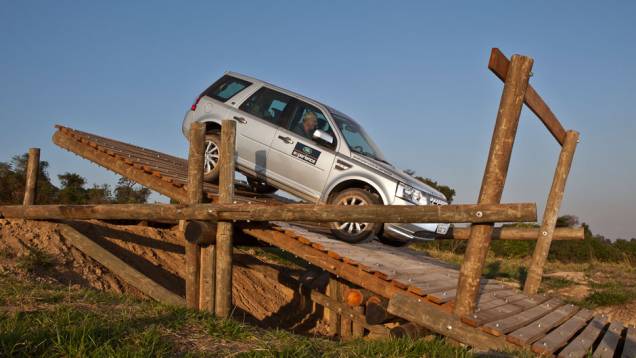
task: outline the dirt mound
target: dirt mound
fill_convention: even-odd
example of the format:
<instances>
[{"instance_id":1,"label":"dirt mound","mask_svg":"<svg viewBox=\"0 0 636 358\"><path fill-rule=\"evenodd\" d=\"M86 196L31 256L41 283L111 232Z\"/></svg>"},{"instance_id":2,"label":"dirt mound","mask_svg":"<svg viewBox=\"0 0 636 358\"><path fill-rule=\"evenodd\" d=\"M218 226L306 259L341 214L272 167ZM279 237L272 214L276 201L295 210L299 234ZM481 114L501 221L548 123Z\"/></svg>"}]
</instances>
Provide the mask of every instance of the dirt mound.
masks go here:
<instances>
[{"instance_id":1,"label":"dirt mound","mask_svg":"<svg viewBox=\"0 0 636 358\"><path fill-rule=\"evenodd\" d=\"M132 225L113 225L98 221L75 221L62 224L40 221L14 220L0 220L0 274L14 274L24 279L51 280L70 285L79 285L100 290L131 294L138 296L144 295L71 245L60 233L60 225L67 224L108 250L139 271L175 293L184 296L185 251L178 233L175 228L164 229ZM294 288L286 286L270 275L263 274L263 262L245 253L238 252L234 255L236 264L233 274L233 294L237 313L244 313L245 317L268 326L289 326L290 312L300 314L296 308L299 298ZM294 270L269 261L267 268L290 272Z\"/></svg>"}]
</instances>

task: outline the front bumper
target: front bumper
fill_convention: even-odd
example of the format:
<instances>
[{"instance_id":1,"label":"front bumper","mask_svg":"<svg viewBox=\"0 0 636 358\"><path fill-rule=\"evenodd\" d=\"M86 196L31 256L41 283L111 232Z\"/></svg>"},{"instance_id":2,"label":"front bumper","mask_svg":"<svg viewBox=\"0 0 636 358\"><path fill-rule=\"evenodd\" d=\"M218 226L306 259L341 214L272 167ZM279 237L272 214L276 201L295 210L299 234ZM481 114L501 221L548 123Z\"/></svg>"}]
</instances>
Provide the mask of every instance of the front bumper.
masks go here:
<instances>
[{"instance_id":1,"label":"front bumper","mask_svg":"<svg viewBox=\"0 0 636 358\"><path fill-rule=\"evenodd\" d=\"M384 235L400 241L408 241L416 239L419 240L425 240L429 241L435 239L437 235L443 235L447 233L451 226L450 224L438 223L386 223L384 226ZM399 198L395 198L394 205L414 205Z\"/></svg>"},{"instance_id":2,"label":"front bumper","mask_svg":"<svg viewBox=\"0 0 636 358\"><path fill-rule=\"evenodd\" d=\"M419 224L389 223L391 224L384 224L384 235L397 240L404 241L415 240L413 239L430 241L435 239L437 235L443 235L447 233L450 227L450 224L437 224L433 223Z\"/></svg>"}]
</instances>

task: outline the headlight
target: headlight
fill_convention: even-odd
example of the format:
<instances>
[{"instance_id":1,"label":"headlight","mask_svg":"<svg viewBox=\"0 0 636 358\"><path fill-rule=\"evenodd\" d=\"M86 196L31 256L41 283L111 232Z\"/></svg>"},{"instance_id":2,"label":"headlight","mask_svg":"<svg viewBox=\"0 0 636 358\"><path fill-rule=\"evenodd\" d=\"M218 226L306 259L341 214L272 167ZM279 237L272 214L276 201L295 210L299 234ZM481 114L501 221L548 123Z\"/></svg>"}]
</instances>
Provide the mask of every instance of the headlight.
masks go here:
<instances>
[{"instance_id":1,"label":"headlight","mask_svg":"<svg viewBox=\"0 0 636 358\"><path fill-rule=\"evenodd\" d=\"M417 205L427 205L427 199L425 194L418 190L414 188L403 183L398 183L396 192L396 196Z\"/></svg>"}]
</instances>

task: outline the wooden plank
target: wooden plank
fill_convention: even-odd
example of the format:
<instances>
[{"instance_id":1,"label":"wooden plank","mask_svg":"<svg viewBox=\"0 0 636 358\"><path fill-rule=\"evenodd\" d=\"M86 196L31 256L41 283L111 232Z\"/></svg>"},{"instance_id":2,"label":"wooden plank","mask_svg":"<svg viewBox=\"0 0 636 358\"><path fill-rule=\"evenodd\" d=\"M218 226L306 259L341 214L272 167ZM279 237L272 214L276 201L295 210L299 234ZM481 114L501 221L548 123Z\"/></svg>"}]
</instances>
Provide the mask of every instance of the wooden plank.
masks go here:
<instances>
[{"instance_id":1,"label":"wooden plank","mask_svg":"<svg viewBox=\"0 0 636 358\"><path fill-rule=\"evenodd\" d=\"M334 277L330 277L329 282L327 288L327 296L336 303L330 305L322 303L327 309L328 316L327 318L329 330L329 334L333 336L340 335L341 329L341 316L339 311L342 311L342 307L338 310L339 305L334 304L337 303L341 303L337 300L340 296L340 289L341 287L338 281Z\"/></svg>"},{"instance_id":2,"label":"wooden plank","mask_svg":"<svg viewBox=\"0 0 636 358\"><path fill-rule=\"evenodd\" d=\"M530 344L541 338L549 331L555 327L566 321L578 311L578 308L571 304L567 304L558 308L539 319L531 323L508 334L507 339L509 341L520 346L525 346Z\"/></svg>"},{"instance_id":3,"label":"wooden plank","mask_svg":"<svg viewBox=\"0 0 636 358\"><path fill-rule=\"evenodd\" d=\"M409 321L430 329L433 331L465 343L474 347L495 350L513 349L514 346L500 337L495 337L475 329L463 323L454 316L439 309L429 309L428 306L433 305L424 299L404 293L398 293L389 302L388 311L393 314Z\"/></svg>"},{"instance_id":4,"label":"wooden plank","mask_svg":"<svg viewBox=\"0 0 636 358\"><path fill-rule=\"evenodd\" d=\"M607 325L607 318L603 317L596 317L590 322L582 332L561 351L557 354L559 358L577 358L586 356L591 350L592 346L601 334L603 330Z\"/></svg>"},{"instance_id":5,"label":"wooden plank","mask_svg":"<svg viewBox=\"0 0 636 358\"><path fill-rule=\"evenodd\" d=\"M636 357L636 327L632 327L627 329L624 346L623 345L623 350L621 354L621 358L631 358Z\"/></svg>"},{"instance_id":6,"label":"wooden plank","mask_svg":"<svg viewBox=\"0 0 636 358\"><path fill-rule=\"evenodd\" d=\"M133 180L138 183L180 202L185 202L186 198L186 191L181 188L178 188L152 175L147 174L123 162L117 160L113 160L112 157L106 154L78 142L74 139L66 135L60 130L53 135L53 141L55 144L116 173Z\"/></svg>"},{"instance_id":7,"label":"wooden plank","mask_svg":"<svg viewBox=\"0 0 636 358\"><path fill-rule=\"evenodd\" d=\"M482 326L482 330L496 336L500 336L508 333L526 325L531 322L540 318L559 307L563 304L560 299L551 299L539 305L515 314L511 316L488 323Z\"/></svg>"},{"instance_id":8,"label":"wooden plank","mask_svg":"<svg viewBox=\"0 0 636 358\"><path fill-rule=\"evenodd\" d=\"M61 224L60 231L63 237L82 252L102 265L129 284L148 296L158 301L169 304L179 306L185 306L185 300L147 277L90 239L69 226Z\"/></svg>"},{"instance_id":9,"label":"wooden plank","mask_svg":"<svg viewBox=\"0 0 636 358\"><path fill-rule=\"evenodd\" d=\"M593 354L593 357L597 358L613 358L619 342L624 327L621 322L612 322L603 337Z\"/></svg>"},{"instance_id":10,"label":"wooden plank","mask_svg":"<svg viewBox=\"0 0 636 358\"><path fill-rule=\"evenodd\" d=\"M551 355L559 349L566 345L569 340L581 329L582 329L593 316L593 312L586 309L582 309L575 315L562 325L555 329L547 335L536 342L532 346L532 350L536 353L547 356L547 355Z\"/></svg>"},{"instance_id":11,"label":"wooden plank","mask_svg":"<svg viewBox=\"0 0 636 358\"><path fill-rule=\"evenodd\" d=\"M434 292L427 295L427 298L431 301L438 304L442 304L451 301L455 299L458 289L454 288L449 290L443 290L438 292ZM498 283L488 283L483 285L482 283L480 292L495 292L498 290L503 290L508 287Z\"/></svg>"},{"instance_id":12,"label":"wooden plank","mask_svg":"<svg viewBox=\"0 0 636 358\"><path fill-rule=\"evenodd\" d=\"M543 295L538 295L530 297L524 295L520 298L515 295L514 300L509 298L508 303L491 308L486 309L476 310L474 314L462 317L462 321L474 327L480 326L486 323L498 320L532 307L537 306L547 301L549 298Z\"/></svg>"},{"instance_id":13,"label":"wooden plank","mask_svg":"<svg viewBox=\"0 0 636 358\"><path fill-rule=\"evenodd\" d=\"M542 98L534 89L531 85L529 84L524 97L524 102L531 110L544 124L560 145L564 143L566 132L560 122ZM510 62L502 52L497 48L493 48L491 52L488 68L499 78L505 83Z\"/></svg>"}]
</instances>

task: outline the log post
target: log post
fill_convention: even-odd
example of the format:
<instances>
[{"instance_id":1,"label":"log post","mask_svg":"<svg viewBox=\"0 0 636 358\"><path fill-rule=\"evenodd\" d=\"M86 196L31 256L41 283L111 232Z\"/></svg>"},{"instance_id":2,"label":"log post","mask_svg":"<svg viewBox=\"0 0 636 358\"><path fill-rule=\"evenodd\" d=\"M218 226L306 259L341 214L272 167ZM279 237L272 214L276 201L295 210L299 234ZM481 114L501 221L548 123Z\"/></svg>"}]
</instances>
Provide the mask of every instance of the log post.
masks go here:
<instances>
[{"instance_id":1,"label":"log post","mask_svg":"<svg viewBox=\"0 0 636 358\"><path fill-rule=\"evenodd\" d=\"M341 315L334 308L330 308L326 310L327 315L328 327L329 335L336 336L340 334L341 330ZM341 301L339 300L340 294L340 285L335 277L330 277L330 279L327 288L327 296L336 301Z\"/></svg>"},{"instance_id":2,"label":"log post","mask_svg":"<svg viewBox=\"0 0 636 358\"><path fill-rule=\"evenodd\" d=\"M187 204L196 204L201 203L203 192L203 167L204 145L204 134L205 126L203 123L195 122L191 126L189 136L188 172L187 185ZM188 308L197 309L200 307L200 247L195 243L190 242L186 240L185 245L186 271L186 303ZM185 236L186 221L182 219L179 223L180 232Z\"/></svg>"},{"instance_id":3,"label":"log post","mask_svg":"<svg viewBox=\"0 0 636 358\"><path fill-rule=\"evenodd\" d=\"M340 335L342 340L347 340L351 339L352 335L352 321L351 316L343 312L340 312L340 323L341 321ZM340 296L338 297L338 301L344 303L346 302L346 293L348 285L342 281L338 281L338 285L340 286Z\"/></svg>"},{"instance_id":4,"label":"log post","mask_svg":"<svg viewBox=\"0 0 636 358\"><path fill-rule=\"evenodd\" d=\"M566 183L569 173L578 141L579 141L579 133L575 131L567 131L564 143L560 153L551 188L549 194L543 217L543 221L540 229L538 239L532 258L524 288L524 293L531 295L537 293L541 282L544 267L554 235L556 222L563 197Z\"/></svg>"},{"instance_id":5,"label":"log post","mask_svg":"<svg viewBox=\"0 0 636 358\"><path fill-rule=\"evenodd\" d=\"M352 337L355 338L360 338L364 336L364 325L358 320L352 320ZM364 314L364 306L356 306L358 307L353 307L353 309L363 316Z\"/></svg>"},{"instance_id":6,"label":"log post","mask_svg":"<svg viewBox=\"0 0 636 358\"><path fill-rule=\"evenodd\" d=\"M23 205L32 205L35 203L36 191L38 176L39 172L40 150L39 148L30 148L28 152L28 159L26 171L26 180L24 197L23 201Z\"/></svg>"},{"instance_id":7,"label":"log post","mask_svg":"<svg viewBox=\"0 0 636 358\"><path fill-rule=\"evenodd\" d=\"M232 303L232 249L233 251L232 234L233 226L231 222L226 221L217 223L216 268L216 301L215 312L218 317L223 318L229 317L231 313ZM219 182L219 203L224 204L233 203L234 199L235 150L236 130L236 122L232 120L223 120L222 124L219 167L220 165Z\"/></svg>"},{"instance_id":8,"label":"log post","mask_svg":"<svg viewBox=\"0 0 636 358\"><path fill-rule=\"evenodd\" d=\"M504 86L489 153L478 201L481 204L495 204L500 202L506 178L515 137L533 62L531 58L517 55L513 55ZM471 234L461 267L456 302L454 309L454 315L461 316L471 314L474 310L479 289L479 285L484 263L490 244L493 227L492 223L472 225Z\"/></svg>"}]
</instances>

